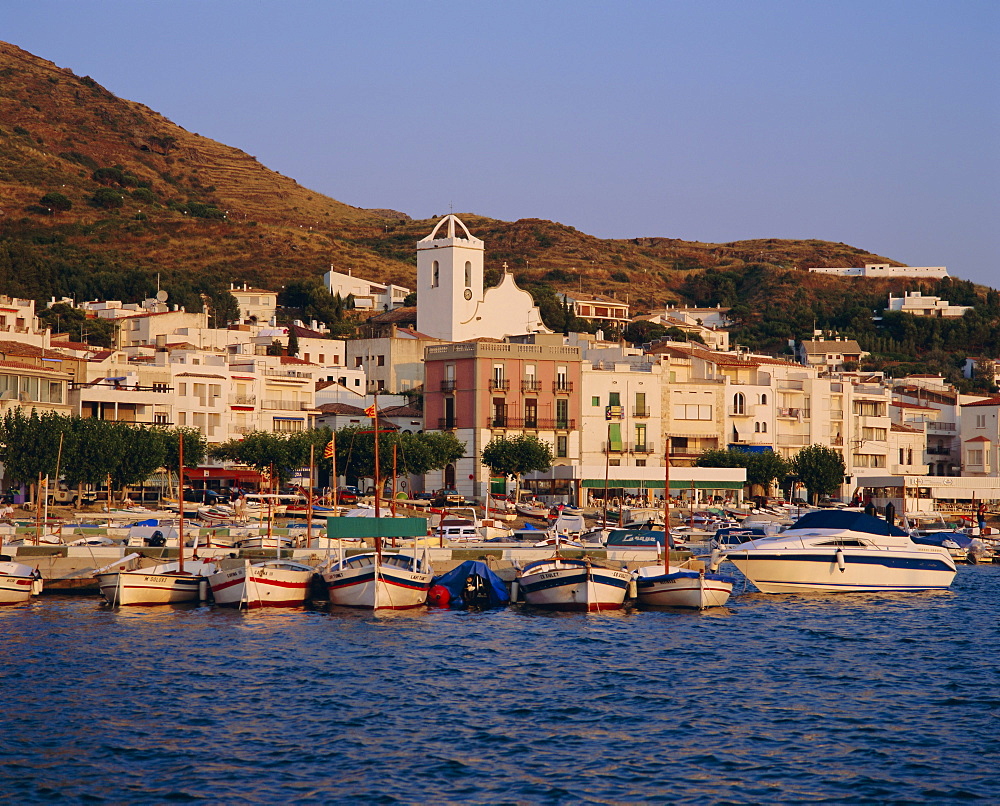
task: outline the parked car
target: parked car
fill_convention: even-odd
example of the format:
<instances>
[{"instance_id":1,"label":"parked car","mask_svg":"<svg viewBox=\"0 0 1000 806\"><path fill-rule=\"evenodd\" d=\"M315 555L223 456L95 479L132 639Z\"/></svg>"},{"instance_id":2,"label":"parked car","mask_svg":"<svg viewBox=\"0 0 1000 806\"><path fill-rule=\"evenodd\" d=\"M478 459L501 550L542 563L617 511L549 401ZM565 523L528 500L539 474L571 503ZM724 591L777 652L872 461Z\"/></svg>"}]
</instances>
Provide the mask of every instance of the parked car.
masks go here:
<instances>
[{"instance_id":1,"label":"parked car","mask_svg":"<svg viewBox=\"0 0 1000 806\"><path fill-rule=\"evenodd\" d=\"M198 489L194 490L185 490L183 495L184 501L208 505L225 504L229 502L228 496L218 491L210 489Z\"/></svg>"},{"instance_id":2,"label":"parked car","mask_svg":"<svg viewBox=\"0 0 1000 806\"><path fill-rule=\"evenodd\" d=\"M363 495L357 486L341 486L337 488L337 497L338 503L345 504L351 504L356 503Z\"/></svg>"},{"instance_id":3,"label":"parked car","mask_svg":"<svg viewBox=\"0 0 1000 806\"><path fill-rule=\"evenodd\" d=\"M432 496L432 500L437 506L437 502L448 504L464 504L465 500L464 496L454 489L450 488L442 488L435 491Z\"/></svg>"},{"instance_id":4,"label":"parked car","mask_svg":"<svg viewBox=\"0 0 1000 806\"><path fill-rule=\"evenodd\" d=\"M87 505L96 503L98 499L96 492L88 485L84 485L82 492L78 494L78 489L75 487L69 487L61 482L55 489L51 490L49 498L50 503L54 504L75 506L78 504Z\"/></svg>"}]
</instances>

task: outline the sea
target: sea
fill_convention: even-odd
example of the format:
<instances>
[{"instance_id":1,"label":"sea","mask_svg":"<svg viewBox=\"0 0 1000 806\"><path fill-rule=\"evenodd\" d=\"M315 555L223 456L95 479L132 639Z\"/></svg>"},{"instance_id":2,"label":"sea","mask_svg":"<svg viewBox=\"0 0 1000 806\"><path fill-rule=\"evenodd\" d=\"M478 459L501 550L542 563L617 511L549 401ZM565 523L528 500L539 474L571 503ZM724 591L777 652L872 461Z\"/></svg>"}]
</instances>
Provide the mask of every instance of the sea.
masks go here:
<instances>
[{"instance_id":1,"label":"sea","mask_svg":"<svg viewBox=\"0 0 1000 806\"><path fill-rule=\"evenodd\" d=\"M392 803L698 804L1000 802L1000 636L997 623L1000 566L962 567L950 592L765 596L740 582L729 607L702 612L628 610L610 614L550 614L519 607L492 611L425 610L384 615L341 610L234 612L206 606L112 609L93 597L45 595L28 604L0 609L0 801L7 803Z\"/></svg>"}]
</instances>

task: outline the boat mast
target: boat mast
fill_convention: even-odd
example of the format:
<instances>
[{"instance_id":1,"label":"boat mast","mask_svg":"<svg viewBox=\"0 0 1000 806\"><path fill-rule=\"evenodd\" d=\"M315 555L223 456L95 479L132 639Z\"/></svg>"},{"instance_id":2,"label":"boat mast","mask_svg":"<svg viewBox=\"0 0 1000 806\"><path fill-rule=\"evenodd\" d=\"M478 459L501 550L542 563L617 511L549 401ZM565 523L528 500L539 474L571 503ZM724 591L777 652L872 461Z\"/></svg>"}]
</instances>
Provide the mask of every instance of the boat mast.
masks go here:
<instances>
[{"instance_id":1,"label":"boat mast","mask_svg":"<svg viewBox=\"0 0 1000 806\"><path fill-rule=\"evenodd\" d=\"M178 571L182 573L184 570L184 518L183 479L184 457L184 440L183 431L179 431L178 457L179 467L179 486L178 509L179 520L178 525L178 534L179 552ZM109 477L109 492L110 490L110 475Z\"/></svg>"},{"instance_id":2,"label":"boat mast","mask_svg":"<svg viewBox=\"0 0 1000 806\"><path fill-rule=\"evenodd\" d=\"M664 572L669 574L670 516L670 499L669 495L670 487L670 438L668 435L665 439L664 513Z\"/></svg>"},{"instance_id":3,"label":"boat mast","mask_svg":"<svg viewBox=\"0 0 1000 806\"><path fill-rule=\"evenodd\" d=\"M609 454L610 444L610 424L608 425L607 440L605 446L605 474L604 483L603 502L602 529L607 529L607 506L608 502L609 462L610 458Z\"/></svg>"},{"instance_id":4,"label":"boat mast","mask_svg":"<svg viewBox=\"0 0 1000 806\"><path fill-rule=\"evenodd\" d=\"M315 444L310 444L310 455L308 485L307 496L307 532L306 549L311 545L312 530L311 525L313 514L313 492L315 456Z\"/></svg>"},{"instance_id":5,"label":"boat mast","mask_svg":"<svg viewBox=\"0 0 1000 806\"><path fill-rule=\"evenodd\" d=\"M373 394L374 403L372 407L373 412L372 417L374 425L374 495L375 517L380 518L380 490L379 427L377 397L377 392Z\"/></svg>"},{"instance_id":6,"label":"boat mast","mask_svg":"<svg viewBox=\"0 0 1000 806\"><path fill-rule=\"evenodd\" d=\"M393 462L392 489L392 496L390 504L390 509L392 517L396 517L396 492L397 470L397 452L398 434L397 436L397 443L393 443L393 452L392 450Z\"/></svg>"}]
</instances>

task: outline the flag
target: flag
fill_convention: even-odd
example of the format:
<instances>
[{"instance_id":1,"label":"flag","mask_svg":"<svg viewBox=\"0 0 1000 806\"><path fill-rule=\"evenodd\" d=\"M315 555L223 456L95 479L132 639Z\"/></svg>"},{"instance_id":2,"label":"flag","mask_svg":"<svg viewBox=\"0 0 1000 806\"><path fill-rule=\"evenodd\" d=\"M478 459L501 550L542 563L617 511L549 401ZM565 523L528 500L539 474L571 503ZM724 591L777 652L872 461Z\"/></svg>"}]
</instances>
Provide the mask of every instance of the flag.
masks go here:
<instances>
[{"instance_id":1,"label":"flag","mask_svg":"<svg viewBox=\"0 0 1000 806\"><path fill-rule=\"evenodd\" d=\"M376 408L375 404L373 404L364 410L365 415L371 418L376 418Z\"/></svg>"},{"instance_id":2,"label":"flag","mask_svg":"<svg viewBox=\"0 0 1000 806\"><path fill-rule=\"evenodd\" d=\"M324 458L333 458L335 454L335 440L331 439L327 445L325 446L323 454Z\"/></svg>"}]
</instances>

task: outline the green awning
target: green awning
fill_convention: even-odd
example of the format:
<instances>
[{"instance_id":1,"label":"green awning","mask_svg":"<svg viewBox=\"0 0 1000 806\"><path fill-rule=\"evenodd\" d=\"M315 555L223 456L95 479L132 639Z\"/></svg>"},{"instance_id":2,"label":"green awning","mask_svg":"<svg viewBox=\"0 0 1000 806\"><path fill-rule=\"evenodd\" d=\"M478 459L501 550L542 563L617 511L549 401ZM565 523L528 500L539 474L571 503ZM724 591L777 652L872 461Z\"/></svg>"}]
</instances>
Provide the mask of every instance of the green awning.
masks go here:
<instances>
[{"instance_id":1,"label":"green awning","mask_svg":"<svg viewBox=\"0 0 1000 806\"><path fill-rule=\"evenodd\" d=\"M670 490L701 489L741 489L745 486L744 482L736 481L692 481L670 479ZM664 480L609 479L607 483L609 488L646 489L664 489ZM584 479L580 485L585 488L596 488L603 489L605 485L604 479Z\"/></svg>"},{"instance_id":2,"label":"green awning","mask_svg":"<svg viewBox=\"0 0 1000 806\"><path fill-rule=\"evenodd\" d=\"M427 535L427 519L419 517L398 518L386 517L332 517L327 519L327 535L331 538L340 538L397 537L415 537Z\"/></svg>"}]
</instances>

